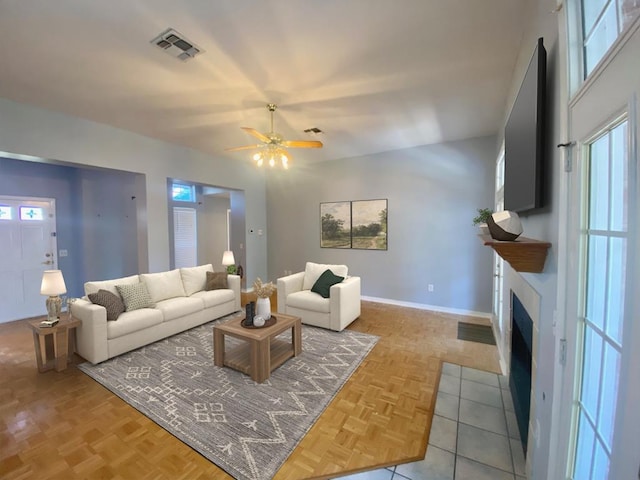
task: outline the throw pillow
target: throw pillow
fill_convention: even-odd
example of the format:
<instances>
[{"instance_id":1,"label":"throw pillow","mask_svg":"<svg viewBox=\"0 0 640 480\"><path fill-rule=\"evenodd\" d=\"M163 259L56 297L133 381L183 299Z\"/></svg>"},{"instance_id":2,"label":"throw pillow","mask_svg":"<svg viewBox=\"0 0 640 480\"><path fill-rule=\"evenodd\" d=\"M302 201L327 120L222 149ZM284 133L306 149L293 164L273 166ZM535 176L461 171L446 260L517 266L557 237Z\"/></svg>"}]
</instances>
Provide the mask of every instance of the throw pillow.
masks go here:
<instances>
[{"instance_id":1,"label":"throw pillow","mask_svg":"<svg viewBox=\"0 0 640 480\"><path fill-rule=\"evenodd\" d=\"M313 286L312 285L311 291L320 294L324 298L330 298L330 287L334 285L343 281L345 277L338 276L333 273L330 269L326 269L320 276Z\"/></svg>"},{"instance_id":2,"label":"throw pillow","mask_svg":"<svg viewBox=\"0 0 640 480\"><path fill-rule=\"evenodd\" d=\"M102 306L106 309L107 315L107 321L116 321L120 314L124 312L126 308L121 298L108 290L100 289L98 292L89 294L88 297L92 303Z\"/></svg>"},{"instance_id":3,"label":"throw pillow","mask_svg":"<svg viewBox=\"0 0 640 480\"><path fill-rule=\"evenodd\" d=\"M325 270L329 269L336 275L346 278L348 273L348 267L345 265L321 264L310 262L306 262L305 271L302 290L310 290L320 276Z\"/></svg>"},{"instance_id":4,"label":"throw pillow","mask_svg":"<svg viewBox=\"0 0 640 480\"><path fill-rule=\"evenodd\" d=\"M206 274L206 281L205 290L207 291L221 289L228 289L227 276L227 272L212 272L208 271Z\"/></svg>"},{"instance_id":5,"label":"throw pillow","mask_svg":"<svg viewBox=\"0 0 640 480\"><path fill-rule=\"evenodd\" d=\"M143 308L154 307L155 305L152 301L146 285L147 284L141 283L130 285L115 285L124 302L127 311L137 310Z\"/></svg>"}]
</instances>

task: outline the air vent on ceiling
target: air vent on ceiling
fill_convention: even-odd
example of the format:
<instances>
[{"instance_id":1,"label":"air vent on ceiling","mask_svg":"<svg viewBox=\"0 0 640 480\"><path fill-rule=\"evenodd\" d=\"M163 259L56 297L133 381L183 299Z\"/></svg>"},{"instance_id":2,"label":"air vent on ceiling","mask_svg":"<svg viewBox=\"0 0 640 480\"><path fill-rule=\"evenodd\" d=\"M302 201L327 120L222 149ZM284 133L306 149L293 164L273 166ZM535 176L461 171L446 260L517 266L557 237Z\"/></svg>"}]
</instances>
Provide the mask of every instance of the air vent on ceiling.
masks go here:
<instances>
[{"instance_id":1,"label":"air vent on ceiling","mask_svg":"<svg viewBox=\"0 0 640 480\"><path fill-rule=\"evenodd\" d=\"M172 56L184 61L188 60L203 52L203 50L185 37L174 29L169 28L151 41L154 44Z\"/></svg>"},{"instance_id":2,"label":"air vent on ceiling","mask_svg":"<svg viewBox=\"0 0 640 480\"><path fill-rule=\"evenodd\" d=\"M305 133L320 134L324 133L323 132L323 131L316 127L312 127L304 130Z\"/></svg>"}]
</instances>

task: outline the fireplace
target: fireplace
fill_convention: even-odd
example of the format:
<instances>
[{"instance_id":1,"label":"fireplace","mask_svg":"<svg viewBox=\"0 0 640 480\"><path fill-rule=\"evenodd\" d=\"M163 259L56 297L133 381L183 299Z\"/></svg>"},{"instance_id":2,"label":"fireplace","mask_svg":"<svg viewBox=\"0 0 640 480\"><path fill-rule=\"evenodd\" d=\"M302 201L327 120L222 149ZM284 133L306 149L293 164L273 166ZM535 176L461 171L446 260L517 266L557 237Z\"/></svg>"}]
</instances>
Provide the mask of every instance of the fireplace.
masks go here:
<instances>
[{"instance_id":1,"label":"fireplace","mask_svg":"<svg viewBox=\"0 0 640 480\"><path fill-rule=\"evenodd\" d=\"M511 350L509 384L523 448L526 456L529 425L532 370L533 323L532 319L516 294L512 292L511 327Z\"/></svg>"}]
</instances>

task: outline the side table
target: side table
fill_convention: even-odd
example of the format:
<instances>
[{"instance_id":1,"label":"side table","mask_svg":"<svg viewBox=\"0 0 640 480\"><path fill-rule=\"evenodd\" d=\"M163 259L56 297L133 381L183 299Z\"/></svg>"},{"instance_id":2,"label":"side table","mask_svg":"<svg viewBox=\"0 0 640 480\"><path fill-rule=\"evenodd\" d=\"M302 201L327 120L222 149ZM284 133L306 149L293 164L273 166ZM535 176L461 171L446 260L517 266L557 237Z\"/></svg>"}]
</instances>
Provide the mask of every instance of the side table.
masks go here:
<instances>
[{"instance_id":1,"label":"side table","mask_svg":"<svg viewBox=\"0 0 640 480\"><path fill-rule=\"evenodd\" d=\"M54 327L40 327L40 320L33 320L28 322L33 332L33 336L37 362L38 372L45 372L55 368L58 372L66 369L68 358L72 356L75 351L75 328L82 324L79 319L69 318L61 319Z\"/></svg>"}]
</instances>

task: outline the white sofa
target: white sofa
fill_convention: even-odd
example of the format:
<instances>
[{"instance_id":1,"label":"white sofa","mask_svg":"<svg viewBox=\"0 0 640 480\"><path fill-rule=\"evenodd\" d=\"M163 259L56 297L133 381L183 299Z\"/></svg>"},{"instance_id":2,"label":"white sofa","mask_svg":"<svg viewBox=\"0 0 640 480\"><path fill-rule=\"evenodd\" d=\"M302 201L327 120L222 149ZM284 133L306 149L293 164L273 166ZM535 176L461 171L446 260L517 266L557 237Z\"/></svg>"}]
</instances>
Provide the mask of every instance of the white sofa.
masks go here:
<instances>
[{"instance_id":1,"label":"white sofa","mask_svg":"<svg viewBox=\"0 0 640 480\"><path fill-rule=\"evenodd\" d=\"M166 272L136 275L112 280L87 282L84 286L86 296L71 304L72 315L82 321L82 325L76 328L77 350L82 357L95 364L124 353L237 311L241 310L240 285L240 277L236 275L227 275L228 288L205 291L207 271L213 272L212 264L195 267L177 269ZM130 285L144 282L155 306L151 308L142 308L121 313L115 321L107 321L107 311L105 307L93 303L88 299L88 295L104 289L119 296L116 285Z\"/></svg>"},{"instance_id":2,"label":"white sofa","mask_svg":"<svg viewBox=\"0 0 640 480\"><path fill-rule=\"evenodd\" d=\"M277 279L277 309L282 313L299 316L303 323L336 331L341 331L361 315L361 278L356 276L348 276L348 269L346 265L332 265L307 262L304 271ZM329 290L329 297L325 298L311 290L315 283L326 269L331 270L334 274L345 278L339 283L332 285Z\"/></svg>"}]
</instances>

